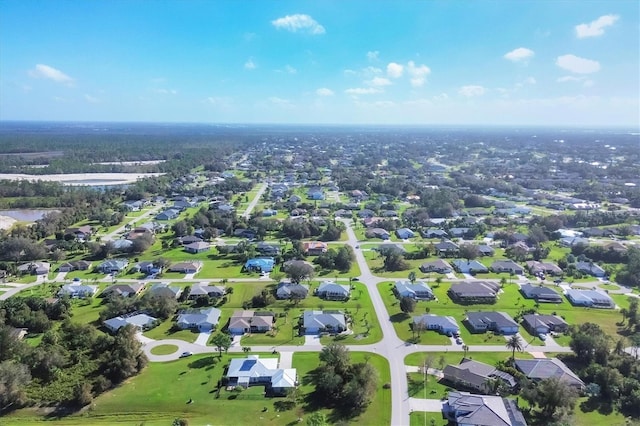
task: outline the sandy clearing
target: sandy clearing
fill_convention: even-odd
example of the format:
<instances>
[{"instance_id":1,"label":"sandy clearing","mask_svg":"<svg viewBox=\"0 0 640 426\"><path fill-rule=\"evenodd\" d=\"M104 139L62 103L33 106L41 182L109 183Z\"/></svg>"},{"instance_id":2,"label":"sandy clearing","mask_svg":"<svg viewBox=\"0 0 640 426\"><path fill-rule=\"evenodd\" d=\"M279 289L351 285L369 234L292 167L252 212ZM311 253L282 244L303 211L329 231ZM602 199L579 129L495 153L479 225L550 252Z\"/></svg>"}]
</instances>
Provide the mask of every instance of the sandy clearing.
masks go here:
<instances>
[{"instance_id":1,"label":"sandy clearing","mask_svg":"<svg viewBox=\"0 0 640 426\"><path fill-rule=\"evenodd\" d=\"M6 216L4 216L0 215L0 229L8 229L12 227L14 223L18 222L17 221L16 219Z\"/></svg>"},{"instance_id":2,"label":"sandy clearing","mask_svg":"<svg viewBox=\"0 0 640 426\"><path fill-rule=\"evenodd\" d=\"M67 174L53 174L41 175L19 174L6 174L0 174L0 180L9 180L48 181L59 182L63 184L75 186L91 186L118 185L132 183L142 178L159 176L165 173L89 173Z\"/></svg>"}]
</instances>

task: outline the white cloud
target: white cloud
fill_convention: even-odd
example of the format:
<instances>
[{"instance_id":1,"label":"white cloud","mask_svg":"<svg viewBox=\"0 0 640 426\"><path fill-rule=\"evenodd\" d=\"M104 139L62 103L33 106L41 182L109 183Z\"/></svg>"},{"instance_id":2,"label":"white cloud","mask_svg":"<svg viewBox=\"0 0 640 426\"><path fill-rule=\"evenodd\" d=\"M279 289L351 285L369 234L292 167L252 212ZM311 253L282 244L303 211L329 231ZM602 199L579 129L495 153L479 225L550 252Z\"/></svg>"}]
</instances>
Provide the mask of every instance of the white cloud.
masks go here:
<instances>
[{"instance_id":1,"label":"white cloud","mask_svg":"<svg viewBox=\"0 0 640 426\"><path fill-rule=\"evenodd\" d=\"M558 57L556 61L556 65L564 69L574 73L583 74L588 74L596 72L600 70L600 66L599 62L592 60L579 57L571 54L567 54Z\"/></svg>"},{"instance_id":2,"label":"white cloud","mask_svg":"<svg viewBox=\"0 0 640 426\"><path fill-rule=\"evenodd\" d=\"M362 75L366 78L370 78L383 72L380 68L379 68L371 66L368 67L362 69Z\"/></svg>"},{"instance_id":3,"label":"white cloud","mask_svg":"<svg viewBox=\"0 0 640 426\"><path fill-rule=\"evenodd\" d=\"M578 83L582 83L583 88L584 87L591 87L594 85L594 81L584 76L579 77L573 76L565 76L558 78L556 81L560 83L573 82Z\"/></svg>"},{"instance_id":4,"label":"white cloud","mask_svg":"<svg viewBox=\"0 0 640 426\"><path fill-rule=\"evenodd\" d=\"M297 72L297 70L293 67L289 65L286 65L285 67L285 71L290 74L296 74Z\"/></svg>"},{"instance_id":5,"label":"white cloud","mask_svg":"<svg viewBox=\"0 0 640 426\"><path fill-rule=\"evenodd\" d=\"M433 99L437 101L449 100L449 97L447 93L441 93L441 94L433 96Z\"/></svg>"},{"instance_id":6,"label":"white cloud","mask_svg":"<svg viewBox=\"0 0 640 426\"><path fill-rule=\"evenodd\" d=\"M504 58L514 62L525 61L534 56L534 51L523 47L519 47L505 54Z\"/></svg>"},{"instance_id":7,"label":"white cloud","mask_svg":"<svg viewBox=\"0 0 640 426\"><path fill-rule=\"evenodd\" d=\"M366 84L371 86L378 87L382 87L387 86L392 84L390 80L386 78L382 77L374 77L374 78L368 81L366 81Z\"/></svg>"},{"instance_id":8,"label":"white cloud","mask_svg":"<svg viewBox=\"0 0 640 426\"><path fill-rule=\"evenodd\" d=\"M600 36L604 34L604 28L611 26L619 19L619 15L604 15L588 24L580 24L575 27L576 35L579 38L595 37Z\"/></svg>"},{"instance_id":9,"label":"white cloud","mask_svg":"<svg viewBox=\"0 0 640 426\"><path fill-rule=\"evenodd\" d=\"M157 89L152 89L152 91L159 94L168 95L168 94L175 95L179 92L178 91L174 89L169 89L159 88Z\"/></svg>"},{"instance_id":10,"label":"white cloud","mask_svg":"<svg viewBox=\"0 0 640 426\"><path fill-rule=\"evenodd\" d=\"M57 69L47 65L41 64L37 64L34 69L28 71L29 75L34 78L42 78L52 80L58 83L64 83L62 84L72 85L75 80L63 72Z\"/></svg>"},{"instance_id":11,"label":"white cloud","mask_svg":"<svg viewBox=\"0 0 640 426\"><path fill-rule=\"evenodd\" d=\"M319 96L323 96L325 97L334 95L334 93L331 89L325 88L320 88L316 90L316 94Z\"/></svg>"},{"instance_id":12,"label":"white cloud","mask_svg":"<svg viewBox=\"0 0 640 426\"><path fill-rule=\"evenodd\" d=\"M486 93L487 89L482 86L478 85L465 85L467 86L462 86L458 91L459 94L463 96L468 97L480 96Z\"/></svg>"},{"instance_id":13,"label":"white cloud","mask_svg":"<svg viewBox=\"0 0 640 426\"><path fill-rule=\"evenodd\" d=\"M381 93L383 91L382 90L372 87L368 88L350 88L345 90L346 95L347 94L354 95L364 95Z\"/></svg>"},{"instance_id":14,"label":"white cloud","mask_svg":"<svg viewBox=\"0 0 640 426\"><path fill-rule=\"evenodd\" d=\"M293 106L293 105L290 100L277 97L274 97L276 96L268 98L268 99L272 104L284 107L289 107Z\"/></svg>"},{"instance_id":15,"label":"white cloud","mask_svg":"<svg viewBox=\"0 0 640 426\"><path fill-rule=\"evenodd\" d=\"M410 81L412 86L419 87L423 85L426 79L427 75L429 75L431 71L430 68L425 65L415 65L413 61L409 61L407 69L410 76L411 76Z\"/></svg>"},{"instance_id":16,"label":"white cloud","mask_svg":"<svg viewBox=\"0 0 640 426\"><path fill-rule=\"evenodd\" d=\"M403 75L404 67L403 65L396 63L392 62L387 65L387 75L392 78L399 78Z\"/></svg>"},{"instance_id":17,"label":"white cloud","mask_svg":"<svg viewBox=\"0 0 640 426\"><path fill-rule=\"evenodd\" d=\"M94 104L102 102L100 100L100 99L95 97L88 94L84 94L84 97L87 102L90 103Z\"/></svg>"},{"instance_id":18,"label":"white cloud","mask_svg":"<svg viewBox=\"0 0 640 426\"><path fill-rule=\"evenodd\" d=\"M233 98L225 97L209 96L211 97L207 97L204 101L205 102L216 107L223 108L227 108L231 107L233 102L232 99Z\"/></svg>"},{"instance_id":19,"label":"white cloud","mask_svg":"<svg viewBox=\"0 0 640 426\"><path fill-rule=\"evenodd\" d=\"M355 71L350 69L346 69L342 72L346 75L355 75L358 73Z\"/></svg>"},{"instance_id":20,"label":"white cloud","mask_svg":"<svg viewBox=\"0 0 640 426\"><path fill-rule=\"evenodd\" d=\"M284 29L293 32L303 32L315 35L325 34L325 28L317 22L310 16L305 14L294 14L279 18L275 20L271 21L272 25L279 29Z\"/></svg>"},{"instance_id":21,"label":"white cloud","mask_svg":"<svg viewBox=\"0 0 640 426\"><path fill-rule=\"evenodd\" d=\"M368 51L366 55L369 61L376 61L378 60L379 52L380 51Z\"/></svg>"},{"instance_id":22,"label":"white cloud","mask_svg":"<svg viewBox=\"0 0 640 426\"><path fill-rule=\"evenodd\" d=\"M252 70L256 68L257 67L255 63L254 63L252 58L250 58L245 62L244 67L245 69Z\"/></svg>"}]
</instances>

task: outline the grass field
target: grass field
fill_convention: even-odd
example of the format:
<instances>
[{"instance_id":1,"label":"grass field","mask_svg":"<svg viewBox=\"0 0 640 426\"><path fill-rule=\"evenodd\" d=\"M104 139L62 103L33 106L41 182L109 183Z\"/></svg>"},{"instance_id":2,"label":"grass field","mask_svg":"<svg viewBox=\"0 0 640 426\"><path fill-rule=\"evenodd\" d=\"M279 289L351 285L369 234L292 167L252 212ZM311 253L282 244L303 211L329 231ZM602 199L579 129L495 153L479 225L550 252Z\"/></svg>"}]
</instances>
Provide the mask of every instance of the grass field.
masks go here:
<instances>
[{"instance_id":1,"label":"grass field","mask_svg":"<svg viewBox=\"0 0 640 426\"><path fill-rule=\"evenodd\" d=\"M151 349L151 353L155 355L166 355L175 353L179 348L175 345L168 344L164 345L160 345L155 347Z\"/></svg>"}]
</instances>

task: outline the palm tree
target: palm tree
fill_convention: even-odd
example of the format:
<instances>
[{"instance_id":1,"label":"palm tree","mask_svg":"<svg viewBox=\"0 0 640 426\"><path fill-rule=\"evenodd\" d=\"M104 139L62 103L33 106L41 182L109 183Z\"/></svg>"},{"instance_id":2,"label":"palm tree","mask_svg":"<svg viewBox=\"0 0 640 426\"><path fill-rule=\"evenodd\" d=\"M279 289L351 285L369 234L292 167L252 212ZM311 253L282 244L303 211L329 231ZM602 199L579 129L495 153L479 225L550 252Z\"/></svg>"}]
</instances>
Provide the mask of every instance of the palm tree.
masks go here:
<instances>
[{"instance_id":1,"label":"palm tree","mask_svg":"<svg viewBox=\"0 0 640 426\"><path fill-rule=\"evenodd\" d=\"M516 350L520 352L524 351L523 350L523 342L521 338L518 334L515 334L507 341L506 346L507 348L512 350L512 362L515 358L515 352Z\"/></svg>"}]
</instances>

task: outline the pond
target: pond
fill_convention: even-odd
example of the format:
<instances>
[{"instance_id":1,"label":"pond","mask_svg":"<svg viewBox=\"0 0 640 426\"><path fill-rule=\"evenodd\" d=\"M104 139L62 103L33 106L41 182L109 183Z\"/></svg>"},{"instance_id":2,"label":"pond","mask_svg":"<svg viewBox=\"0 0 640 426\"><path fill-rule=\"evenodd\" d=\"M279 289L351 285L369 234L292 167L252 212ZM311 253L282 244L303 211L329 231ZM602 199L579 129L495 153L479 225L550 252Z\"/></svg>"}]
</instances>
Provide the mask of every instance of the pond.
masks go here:
<instances>
[{"instance_id":1,"label":"pond","mask_svg":"<svg viewBox=\"0 0 640 426\"><path fill-rule=\"evenodd\" d=\"M19 209L17 210L0 210L0 216L6 216L17 220L23 222L34 222L43 218L45 214L53 212L57 212L59 210L43 209Z\"/></svg>"}]
</instances>

